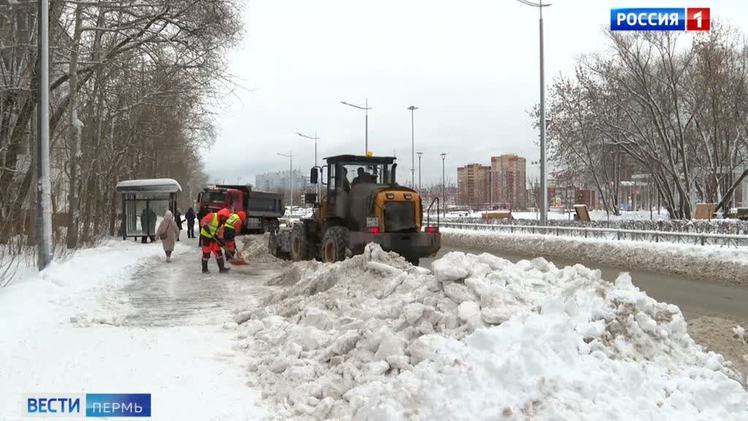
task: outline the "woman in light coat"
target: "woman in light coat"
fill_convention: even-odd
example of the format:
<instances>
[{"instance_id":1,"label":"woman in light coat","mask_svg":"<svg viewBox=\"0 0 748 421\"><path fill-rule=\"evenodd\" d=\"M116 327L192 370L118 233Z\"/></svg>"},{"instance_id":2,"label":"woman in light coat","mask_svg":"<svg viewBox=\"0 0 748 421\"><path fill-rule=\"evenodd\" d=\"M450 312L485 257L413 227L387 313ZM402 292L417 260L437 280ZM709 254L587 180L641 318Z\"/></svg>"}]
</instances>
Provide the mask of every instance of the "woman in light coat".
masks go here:
<instances>
[{"instance_id":1,"label":"woman in light coat","mask_svg":"<svg viewBox=\"0 0 748 421\"><path fill-rule=\"evenodd\" d=\"M167 210L165 213L164 217L155 233L157 238L158 238L162 241L162 245L166 255L166 261L171 262L171 255L175 247L175 244L179 231L173 215L171 211Z\"/></svg>"}]
</instances>

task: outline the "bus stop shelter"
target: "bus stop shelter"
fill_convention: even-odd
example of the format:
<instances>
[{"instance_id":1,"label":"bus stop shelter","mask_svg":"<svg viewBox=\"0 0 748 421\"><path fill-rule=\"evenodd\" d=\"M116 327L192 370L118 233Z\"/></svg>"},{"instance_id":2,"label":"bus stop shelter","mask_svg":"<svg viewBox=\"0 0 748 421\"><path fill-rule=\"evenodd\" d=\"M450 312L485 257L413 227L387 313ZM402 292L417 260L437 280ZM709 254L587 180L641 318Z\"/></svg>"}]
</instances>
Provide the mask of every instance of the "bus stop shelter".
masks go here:
<instances>
[{"instance_id":1,"label":"bus stop shelter","mask_svg":"<svg viewBox=\"0 0 748 421\"><path fill-rule=\"evenodd\" d=\"M166 210L176 211L177 195L182 189L176 180L168 178L161 178L157 179L140 179L120 181L116 187L116 191L121 194L122 202L122 239L141 237L144 243L149 238L154 242L157 220L163 216Z\"/></svg>"}]
</instances>

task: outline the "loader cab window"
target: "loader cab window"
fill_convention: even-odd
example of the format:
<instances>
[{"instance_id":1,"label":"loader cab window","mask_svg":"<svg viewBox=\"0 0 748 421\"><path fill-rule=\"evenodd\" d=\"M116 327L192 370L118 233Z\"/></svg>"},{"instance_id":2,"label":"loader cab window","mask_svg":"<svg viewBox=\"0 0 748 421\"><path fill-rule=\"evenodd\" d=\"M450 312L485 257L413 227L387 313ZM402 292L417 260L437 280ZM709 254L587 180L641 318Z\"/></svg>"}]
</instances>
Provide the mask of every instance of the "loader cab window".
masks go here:
<instances>
[{"instance_id":1,"label":"loader cab window","mask_svg":"<svg viewBox=\"0 0 748 421\"><path fill-rule=\"evenodd\" d=\"M388 184L389 165L385 164L369 164L352 163L348 164L342 164L348 184L352 185L362 183Z\"/></svg>"},{"instance_id":2,"label":"loader cab window","mask_svg":"<svg viewBox=\"0 0 748 421\"><path fill-rule=\"evenodd\" d=\"M370 164L340 162L328 165L328 186L329 190L341 190L348 191L354 185L360 183L391 184L391 164L374 163Z\"/></svg>"},{"instance_id":3,"label":"loader cab window","mask_svg":"<svg viewBox=\"0 0 748 421\"><path fill-rule=\"evenodd\" d=\"M328 190L336 190L338 187L337 173L336 169L336 165L332 165L328 164L327 167L327 180Z\"/></svg>"}]
</instances>

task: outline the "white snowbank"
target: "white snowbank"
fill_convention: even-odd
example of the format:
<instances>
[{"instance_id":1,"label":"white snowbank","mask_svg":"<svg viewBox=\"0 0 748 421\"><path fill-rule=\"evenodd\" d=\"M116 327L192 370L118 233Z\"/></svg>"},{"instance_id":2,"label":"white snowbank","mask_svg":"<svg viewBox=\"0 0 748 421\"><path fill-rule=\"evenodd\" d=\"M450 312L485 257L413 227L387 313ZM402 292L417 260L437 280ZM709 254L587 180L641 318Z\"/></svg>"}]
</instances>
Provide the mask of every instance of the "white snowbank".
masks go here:
<instances>
[{"instance_id":1,"label":"white snowbank","mask_svg":"<svg viewBox=\"0 0 748 421\"><path fill-rule=\"evenodd\" d=\"M666 210L662 209L659 214L655 209L650 215L650 212L645 210L637 211L621 211L620 215L607 214L604 210L589 210L591 220L596 221L641 221L648 220L663 221L670 220ZM451 211L446 213L445 220L457 220L465 218L482 218L483 211ZM546 216L550 220L574 220L574 211L568 212L561 209L551 209ZM539 211L512 211L512 216L514 219L535 220L539 219ZM436 212L432 212L432 218L436 218Z\"/></svg>"},{"instance_id":2,"label":"white snowbank","mask_svg":"<svg viewBox=\"0 0 748 421\"><path fill-rule=\"evenodd\" d=\"M71 316L94 306L96 302L96 296L86 292L97 288L114 289L128 281L127 270L140 263L142 259L162 253L160 244L151 244L145 245L129 241L109 240L95 247L81 250L63 259L54 260L44 271L39 272L31 267L21 269L9 287L0 290L0 333L0 348L4 338L12 339L21 335L31 329L46 329Z\"/></svg>"},{"instance_id":3,"label":"white snowbank","mask_svg":"<svg viewBox=\"0 0 748 421\"><path fill-rule=\"evenodd\" d=\"M525 255L531 253L550 257L608 265L618 267L624 262L630 267L653 271L697 276L731 285L744 286L748 285L748 250L744 247L705 246L685 244L620 241L591 238L565 237L561 236L557 237L534 234L487 231L478 231L446 228L442 230L442 245L464 248Z\"/></svg>"},{"instance_id":4,"label":"white snowbank","mask_svg":"<svg viewBox=\"0 0 748 421\"><path fill-rule=\"evenodd\" d=\"M161 245L114 240L96 247L79 251L64 260L54 262L41 273L25 270L9 287L0 289L0 420L23 420L23 395L49 393L70 394L93 393L151 393L154 419L195 420L262 419L265 413L256 405L255 392L245 387L244 373L232 350L235 340L231 331L202 321L199 325L159 327L130 326L123 322L132 310L123 286L140 281L144 288L168 288L183 280L175 269L187 264L198 272L198 249L184 241L177 243L174 263L165 270ZM152 272L161 274L141 279L132 279L138 270L147 275Z\"/></svg>"},{"instance_id":5,"label":"white snowbank","mask_svg":"<svg viewBox=\"0 0 748 421\"><path fill-rule=\"evenodd\" d=\"M433 263L433 273L410 265L401 258L370 244L364 254L333 265L307 262L293 264L276 284L290 285L269 298L264 308L240 315L240 336L251 360L249 366L265 396L277 405L276 418L331 418L367 420L438 419L478 420L487 419L748 419L748 397L720 355L704 352L688 335L684 318L677 306L659 303L637 289L624 274L614 284L600 279L600 273L579 265L560 269L542 259L513 263L491 255L448 254Z\"/></svg>"}]
</instances>

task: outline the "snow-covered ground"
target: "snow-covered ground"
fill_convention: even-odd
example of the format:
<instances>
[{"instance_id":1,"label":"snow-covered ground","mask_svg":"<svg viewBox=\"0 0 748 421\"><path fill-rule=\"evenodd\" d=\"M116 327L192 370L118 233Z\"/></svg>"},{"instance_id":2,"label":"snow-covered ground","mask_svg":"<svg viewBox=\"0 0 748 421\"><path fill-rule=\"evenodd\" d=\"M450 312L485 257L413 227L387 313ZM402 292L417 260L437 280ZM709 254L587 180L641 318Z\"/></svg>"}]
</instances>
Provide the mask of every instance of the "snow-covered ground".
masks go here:
<instances>
[{"instance_id":1,"label":"snow-covered ground","mask_svg":"<svg viewBox=\"0 0 748 421\"><path fill-rule=\"evenodd\" d=\"M167 420L200 420L257 419L265 413L255 403L255 394L245 386L243 359L231 348L234 344L232 332L222 327L230 317L223 307L207 308L191 305L193 301L200 302L200 288L192 288L196 282L218 282L214 279L198 279L199 258L195 244L178 243L174 264L166 266L160 244L143 244L113 240L94 249L82 250L64 262L57 262L40 274L30 270L22 271L10 286L0 290L0 421L21 419L24 395L45 393L68 394L95 393L151 393L154 419Z\"/></svg>"},{"instance_id":2,"label":"snow-covered ground","mask_svg":"<svg viewBox=\"0 0 748 421\"><path fill-rule=\"evenodd\" d=\"M9 287L0 291L0 419L19 419L24 393L152 393L154 420L345 419L368 420L429 419L748 419L748 396L735 373L720 355L704 351L688 336L686 323L678 307L657 302L635 288L625 274L616 280L601 280L600 272L580 266L557 268L542 259L515 263L486 254L449 253L433 263L433 270L413 266L398 256L371 244L364 254L336 264L282 262L266 254L262 238L250 237L243 248L250 265L233 268L229 275L200 275L198 250L194 241L179 243L174 263L164 263L159 244L112 241L95 249L80 252L40 274L27 270Z\"/></svg>"},{"instance_id":3,"label":"snow-covered ground","mask_svg":"<svg viewBox=\"0 0 748 421\"><path fill-rule=\"evenodd\" d=\"M622 211L620 215L607 214L604 210L594 210L590 211L590 218L594 221L635 221L652 220L656 221L663 220L669 220L669 216L663 208L659 213L656 210L651 213L648 211ZM483 211L455 211L451 212L447 212L445 220L457 220L465 218L473 218L478 219L482 218ZM574 220L574 215L573 210L571 213L556 209L552 209L548 214L548 220ZM511 216L515 219L526 220L539 220L539 212L513 211ZM433 213L431 217L435 218L437 214Z\"/></svg>"},{"instance_id":4,"label":"snow-covered ground","mask_svg":"<svg viewBox=\"0 0 748 421\"><path fill-rule=\"evenodd\" d=\"M314 210L314 208L308 207L302 207L294 206L292 209L290 206L286 206L284 216L283 218L286 218L296 220L303 218L311 217Z\"/></svg>"},{"instance_id":5,"label":"snow-covered ground","mask_svg":"<svg viewBox=\"0 0 748 421\"><path fill-rule=\"evenodd\" d=\"M748 286L748 250L744 247L729 247L709 245L704 246L684 244L658 243L573 237L554 237L535 234L464 230L460 229L442 229L443 243L456 247L523 254L529 249L536 255L561 258L566 260L590 262L607 265L633 267L643 270L687 275L738 286Z\"/></svg>"}]
</instances>

